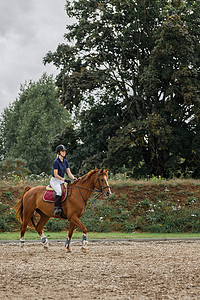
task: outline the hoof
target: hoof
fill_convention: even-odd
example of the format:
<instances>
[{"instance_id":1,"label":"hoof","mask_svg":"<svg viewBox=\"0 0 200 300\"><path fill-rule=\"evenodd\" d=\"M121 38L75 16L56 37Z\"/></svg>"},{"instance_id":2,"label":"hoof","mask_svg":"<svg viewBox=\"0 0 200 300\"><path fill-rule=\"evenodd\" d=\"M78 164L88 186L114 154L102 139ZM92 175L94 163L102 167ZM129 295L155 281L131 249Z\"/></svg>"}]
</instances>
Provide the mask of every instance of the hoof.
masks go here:
<instances>
[{"instance_id":1,"label":"hoof","mask_svg":"<svg viewBox=\"0 0 200 300\"><path fill-rule=\"evenodd\" d=\"M49 245L48 242L45 246L44 244L44 249L47 250L49 250Z\"/></svg>"},{"instance_id":2,"label":"hoof","mask_svg":"<svg viewBox=\"0 0 200 300\"><path fill-rule=\"evenodd\" d=\"M57 216L61 214L62 210L59 208L55 208L54 211L54 216Z\"/></svg>"},{"instance_id":3,"label":"hoof","mask_svg":"<svg viewBox=\"0 0 200 300\"><path fill-rule=\"evenodd\" d=\"M87 252L87 249L82 247L82 252L85 253Z\"/></svg>"},{"instance_id":4,"label":"hoof","mask_svg":"<svg viewBox=\"0 0 200 300\"><path fill-rule=\"evenodd\" d=\"M67 253L71 253L72 252L70 247L69 246L66 250Z\"/></svg>"},{"instance_id":5,"label":"hoof","mask_svg":"<svg viewBox=\"0 0 200 300\"><path fill-rule=\"evenodd\" d=\"M49 244L45 245L44 244L44 248L47 252L49 249Z\"/></svg>"},{"instance_id":6,"label":"hoof","mask_svg":"<svg viewBox=\"0 0 200 300\"><path fill-rule=\"evenodd\" d=\"M83 240L82 245L82 252L85 253L87 252L87 248L88 242L87 240Z\"/></svg>"},{"instance_id":7,"label":"hoof","mask_svg":"<svg viewBox=\"0 0 200 300\"><path fill-rule=\"evenodd\" d=\"M25 241L24 238L21 238L20 240L20 244L21 248L24 248Z\"/></svg>"},{"instance_id":8,"label":"hoof","mask_svg":"<svg viewBox=\"0 0 200 300\"><path fill-rule=\"evenodd\" d=\"M44 249L47 250L49 250L49 243L47 238L45 237L42 241Z\"/></svg>"}]
</instances>

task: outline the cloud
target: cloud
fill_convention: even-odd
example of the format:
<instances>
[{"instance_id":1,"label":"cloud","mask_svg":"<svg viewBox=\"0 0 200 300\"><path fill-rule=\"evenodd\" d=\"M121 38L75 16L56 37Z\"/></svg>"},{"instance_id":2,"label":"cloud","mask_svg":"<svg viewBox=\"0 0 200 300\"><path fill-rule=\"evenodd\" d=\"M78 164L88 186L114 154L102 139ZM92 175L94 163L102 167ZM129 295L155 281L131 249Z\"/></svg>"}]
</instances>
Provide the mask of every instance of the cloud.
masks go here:
<instances>
[{"instance_id":1,"label":"cloud","mask_svg":"<svg viewBox=\"0 0 200 300\"><path fill-rule=\"evenodd\" d=\"M58 44L64 41L63 36L66 31L66 25L72 21L68 18L64 8L65 6L65 0L20 0L14 1L12 0L0 1L0 11L1 15L0 20L0 112L18 97L20 85L29 80L38 80L45 71L49 74L55 74L56 70L52 65L44 66L42 62L44 55L50 50L54 51L57 48Z\"/></svg>"},{"instance_id":2,"label":"cloud","mask_svg":"<svg viewBox=\"0 0 200 300\"><path fill-rule=\"evenodd\" d=\"M24 0L15 1L11 0L7 0L5 1L1 1L0 4L0 10L1 14L0 23L0 36L5 35L9 32L15 30L19 32L21 22L26 17L28 12L32 10L31 9L33 4L33 0L26 1Z\"/></svg>"}]
</instances>

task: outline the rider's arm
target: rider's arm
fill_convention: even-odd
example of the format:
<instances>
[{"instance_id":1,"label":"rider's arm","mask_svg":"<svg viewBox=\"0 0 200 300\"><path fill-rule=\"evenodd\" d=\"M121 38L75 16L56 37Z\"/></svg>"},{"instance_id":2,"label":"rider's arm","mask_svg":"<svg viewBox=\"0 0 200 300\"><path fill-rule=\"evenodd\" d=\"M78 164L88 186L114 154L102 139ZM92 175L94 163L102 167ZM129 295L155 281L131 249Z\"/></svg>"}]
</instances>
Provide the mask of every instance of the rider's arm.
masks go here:
<instances>
[{"instance_id":1,"label":"rider's arm","mask_svg":"<svg viewBox=\"0 0 200 300\"><path fill-rule=\"evenodd\" d=\"M69 177L73 180L75 180L75 178L73 174L71 172L70 168L67 168L67 173Z\"/></svg>"},{"instance_id":2,"label":"rider's arm","mask_svg":"<svg viewBox=\"0 0 200 300\"><path fill-rule=\"evenodd\" d=\"M64 181L65 179L66 178L62 178L62 177L58 175L58 169L54 169L54 177L60 180Z\"/></svg>"}]
</instances>

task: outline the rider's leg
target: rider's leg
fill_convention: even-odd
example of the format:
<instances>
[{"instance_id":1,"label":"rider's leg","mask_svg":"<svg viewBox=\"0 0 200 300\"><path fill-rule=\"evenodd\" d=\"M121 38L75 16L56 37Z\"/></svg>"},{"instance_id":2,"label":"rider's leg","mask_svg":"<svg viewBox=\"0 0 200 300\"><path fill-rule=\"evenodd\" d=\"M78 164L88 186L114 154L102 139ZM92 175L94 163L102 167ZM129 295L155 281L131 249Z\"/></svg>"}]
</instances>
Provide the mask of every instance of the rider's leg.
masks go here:
<instances>
[{"instance_id":1,"label":"rider's leg","mask_svg":"<svg viewBox=\"0 0 200 300\"><path fill-rule=\"evenodd\" d=\"M54 177L52 177L50 181L51 188L52 187L55 191L56 193L55 202L54 215L56 215L60 214L62 210L61 211L60 202L62 194L61 184L64 182Z\"/></svg>"},{"instance_id":2,"label":"rider's leg","mask_svg":"<svg viewBox=\"0 0 200 300\"><path fill-rule=\"evenodd\" d=\"M55 198L55 202L54 215L56 215L60 214L62 210L61 209L60 204L61 196L60 195L56 195Z\"/></svg>"}]
</instances>

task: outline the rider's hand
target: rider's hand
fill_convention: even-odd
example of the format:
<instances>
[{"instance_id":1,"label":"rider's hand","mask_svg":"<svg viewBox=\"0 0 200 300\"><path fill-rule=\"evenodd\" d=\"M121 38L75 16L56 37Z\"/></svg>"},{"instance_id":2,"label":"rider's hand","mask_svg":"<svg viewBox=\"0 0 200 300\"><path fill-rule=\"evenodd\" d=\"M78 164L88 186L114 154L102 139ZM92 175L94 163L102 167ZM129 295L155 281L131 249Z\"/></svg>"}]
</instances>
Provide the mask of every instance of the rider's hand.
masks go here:
<instances>
[{"instance_id":1,"label":"rider's hand","mask_svg":"<svg viewBox=\"0 0 200 300\"><path fill-rule=\"evenodd\" d=\"M67 179L65 179L64 182L69 183L67 184L71 183L71 181Z\"/></svg>"}]
</instances>

